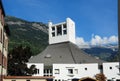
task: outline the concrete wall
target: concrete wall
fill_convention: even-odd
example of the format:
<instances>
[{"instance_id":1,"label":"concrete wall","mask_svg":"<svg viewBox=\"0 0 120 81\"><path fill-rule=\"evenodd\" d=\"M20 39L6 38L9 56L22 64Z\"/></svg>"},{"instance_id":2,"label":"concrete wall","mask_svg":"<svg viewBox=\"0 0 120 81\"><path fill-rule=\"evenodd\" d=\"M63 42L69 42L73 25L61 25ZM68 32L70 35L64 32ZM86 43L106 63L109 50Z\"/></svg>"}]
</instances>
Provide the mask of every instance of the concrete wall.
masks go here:
<instances>
[{"instance_id":1,"label":"concrete wall","mask_svg":"<svg viewBox=\"0 0 120 81\"><path fill-rule=\"evenodd\" d=\"M105 75L107 78L108 79L112 79L110 80L115 79L120 79L119 65L119 62L111 62L107 63L103 63L103 71Z\"/></svg>"},{"instance_id":2,"label":"concrete wall","mask_svg":"<svg viewBox=\"0 0 120 81\"><path fill-rule=\"evenodd\" d=\"M66 22L64 22L56 24L52 24L52 22L50 22L48 23L49 29L49 44L53 44L57 43L66 42L71 41L69 42L75 43L75 24L69 17L68 19L67 17ZM57 35L57 27L60 26L62 27L62 35ZM65 29L63 26L65 23L66 27L67 34L64 34L63 32ZM52 33L55 32L55 36L53 38ZM55 27L55 29L53 32L52 27Z\"/></svg>"},{"instance_id":3,"label":"concrete wall","mask_svg":"<svg viewBox=\"0 0 120 81\"><path fill-rule=\"evenodd\" d=\"M91 63L87 64L53 64L52 69L52 76L55 76L54 81L70 80L74 78L79 78L88 77L95 78L95 75L100 73L101 72L99 68L97 63ZM107 80L120 80L119 64L119 62L109 62L107 63L103 63L103 67L102 71L103 69L103 73L107 78ZM36 65L36 68L39 69L40 69L40 73L33 76L44 76L44 71L43 73L44 69L44 64L38 63L31 63L33 64L29 64L28 66L32 65Z\"/></svg>"},{"instance_id":4,"label":"concrete wall","mask_svg":"<svg viewBox=\"0 0 120 81\"><path fill-rule=\"evenodd\" d=\"M73 43L75 43L75 22L73 21L69 18L67 18L66 21L68 29L68 38L70 39L67 39Z\"/></svg>"},{"instance_id":5,"label":"concrete wall","mask_svg":"<svg viewBox=\"0 0 120 81\"><path fill-rule=\"evenodd\" d=\"M94 63L92 64L53 64L53 76L55 76L54 80L56 81L57 80L70 80L74 78L90 77L94 78L95 75L101 72L99 71L98 67L98 64ZM56 73L56 69L57 71L59 68L59 73ZM70 70L71 68L72 72L71 74L68 70Z\"/></svg>"}]
</instances>

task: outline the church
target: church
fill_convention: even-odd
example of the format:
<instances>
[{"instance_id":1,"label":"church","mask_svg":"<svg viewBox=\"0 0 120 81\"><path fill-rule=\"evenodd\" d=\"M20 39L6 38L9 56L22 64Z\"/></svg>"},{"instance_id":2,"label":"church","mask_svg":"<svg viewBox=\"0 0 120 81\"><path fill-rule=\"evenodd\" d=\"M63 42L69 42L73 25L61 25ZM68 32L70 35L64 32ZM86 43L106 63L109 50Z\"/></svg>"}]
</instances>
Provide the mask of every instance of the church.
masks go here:
<instances>
[{"instance_id":1,"label":"church","mask_svg":"<svg viewBox=\"0 0 120 81\"><path fill-rule=\"evenodd\" d=\"M120 81L120 63L118 62L106 62L97 58L91 56L80 49L75 43L75 23L72 19L68 18L67 18L65 22L54 24L51 22L48 23L49 31L49 46L41 53L31 58L28 63L28 67L30 67L30 65L35 65L37 69L37 73L32 76L7 76L7 66L8 42L8 36L6 31L5 30L5 25L4 20L5 14L4 9L2 3L2 1L0 0L0 23L0 81L79 81L99 81L95 79L96 75L102 73L106 76L107 80L108 81Z\"/></svg>"},{"instance_id":2,"label":"church","mask_svg":"<svg viewBox=\"0 0 120 81\"><path fill-rule=\"evenodd\" d=\"M105 74L105 77L106 75L108 81L112 81L114 79L118 81L120 80L119 69L119 63L117 62L113 62L109 63L99 59L100 58L93 57L81 50L75 43L75 23L72 19L68 18L66 18L66 21L61 23L53 24L52 22L48 22L49 32L49 46L41 53L33 57L29 60L28 67L33 64L36 65L37 71L38 72L34 75L32 76L55 76L54 81L71 81L76 78L79 79L84 77L88 77L95 78L95 75L101 73Z\"/></svg>"},{"instance_id":3,"label":"church","mask_svg":"<svg viewBox=\"0 0 120 81\"><path fill-rule=\"evenodd\" d=\"M67 17L66 22L64 22L56 24L52 24L52 22L50 22L48 23L49 29L49 45L43 52L32 58L31 58L29 62L32 63L44 63L45 66L52 66L53 63L70 63L74 64L85 63L98 63L100 64L104 62L104 61L101 60L93 57L89 55L83 51L78 48L75 44L75 24L69 17L68 19Z\"/></svg>"}]
</instances>

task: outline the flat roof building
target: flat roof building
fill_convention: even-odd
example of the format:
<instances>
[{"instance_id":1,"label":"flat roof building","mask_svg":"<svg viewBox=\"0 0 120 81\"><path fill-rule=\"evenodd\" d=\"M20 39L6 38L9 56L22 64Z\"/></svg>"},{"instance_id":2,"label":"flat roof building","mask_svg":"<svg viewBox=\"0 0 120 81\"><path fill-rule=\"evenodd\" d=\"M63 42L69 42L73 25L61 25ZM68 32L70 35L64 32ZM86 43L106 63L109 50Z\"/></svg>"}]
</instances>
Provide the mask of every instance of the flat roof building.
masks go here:
<instances>
[{"instance_id":1,"label":"flat roof building","mask_svg":"<svg viewBox=\"0 0 120 81\"><path fill-rule=\"evenodd\" d=\"M0 81L3 81L4 76L8 75L7 74L7 60L8 46L8 39L7 32L6 32L4 19L5 15L4 9L2 4L2 0L0 0Z\"/></svg>"}]
</instances>

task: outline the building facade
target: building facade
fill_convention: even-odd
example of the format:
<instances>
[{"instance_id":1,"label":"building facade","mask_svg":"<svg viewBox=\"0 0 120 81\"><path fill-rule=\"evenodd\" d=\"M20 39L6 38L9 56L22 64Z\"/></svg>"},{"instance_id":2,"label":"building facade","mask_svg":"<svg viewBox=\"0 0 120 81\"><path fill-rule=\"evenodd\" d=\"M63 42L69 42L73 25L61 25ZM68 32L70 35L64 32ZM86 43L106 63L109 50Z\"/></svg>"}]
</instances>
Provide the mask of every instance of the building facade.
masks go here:
<instances>
[{"instance_id":1,"label":"building facade","mask_svg":"<svg viewBox=\"0 0 120 81\"><path fill-rule=\"evenodd\" d=\"M1 80L0 81L2 81L4 76L7 75L7 59L8 45L8 39L7 35L5 31L5 25L4 21L5 13L3 8L2 1L0 0L0 78Z\"/></svg>"},{"instance_id":2,"label":"building facade","mask_svg":"<svg viewBox=\"0 0 120 81\"><path fill-rule=\"evenodd\" d=\"M112 81L119 79L119 81L120 81L120 70L119 66L120 68L119 62L106 62L108 63L103 63L103 71L108 80L114 80Z\"/></svg>"},{"instance_id":3,"label":"building facade","mask_svg":"<svg viewBox=\"0 0 120 81\"><path fill-rule=\"evenodd\" d=\"M10 29L5 25L4 19L5 15L4 9L2 4L2 0L0 0L0 81L51 81L54 77L53 76L49 77L45 77L41 74L40 74L41 75L37 77L35 76L7 76L7 61L8 47L8 35L9 31L6 29ZM44 68L42 68L41 66L41 65L44 66L42 64L40 65L38 65L37 69L39 67L41 67L40 69L39 68L40 72L40 73L44 73L42 71ZM40 70L41 69L42 69L42 70Z\"/></svg>"},{"instance_id":4,"label":"building facade","mask_svg":"<svg viewBox=\"0 0 120 81\"><path fill-rule=\"evenodd\" d=\"M52 80L57 81L71 81L74 79L78 79L86 77L90 77L94 79L97 77L94 77L98 74L105 74L107 81L120 81L119 63L117 62L106 62L97 58L93 57L89 55L83 51L77 46L75 44L75 23L72 19L68 18L67 18L65 22L57 23L59 24L54 24L51 22L48 23L49 29L49 46L41 53L36 56L32 57L29 61L28 66L32 64L35 65L36 65L37 70L37 74L32 75L35 76L52 76L56 77Z\"/></svg>"},{"instance_id":5,"label":"building facade","mask_svg":"<svg viewBox=\"0 0 120 81\"><path fill-rule=\"evenodd\" d=\"M86 77L90 77L94 79L96 79L95 75L96 77L96 75L101 73L104 74L107 79L107 81L120 81L120 74L118 66L119 68L119 62L107 62L102 64L102 68L101 69L98 63L94 63L78 64L55 64L53 63L51 71L50 69L46 70L44 69L45 65L42 63L29 63L28 66L32 65L31 64L36 66L37 70L38 69L37 73L32 76L45 76L49 77L54 76L54 79L52 80L57 81L72 81L74 79L80 79Z\"/></svg>"}]
</instances>

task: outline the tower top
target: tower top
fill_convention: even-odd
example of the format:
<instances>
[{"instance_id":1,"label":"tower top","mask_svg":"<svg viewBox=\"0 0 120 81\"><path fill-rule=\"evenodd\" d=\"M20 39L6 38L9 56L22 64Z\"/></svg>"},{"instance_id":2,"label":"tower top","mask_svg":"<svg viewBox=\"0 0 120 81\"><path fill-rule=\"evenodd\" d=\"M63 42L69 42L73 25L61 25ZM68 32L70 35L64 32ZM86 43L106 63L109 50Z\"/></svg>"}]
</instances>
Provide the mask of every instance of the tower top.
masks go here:
<instances>
[{"instance_id":1,"label":"tower top","mask_svg":"<svg viewBox=\"0 0 120 81\"><path fill-rule=\"evenodd\" d=\"M53 23L50 21L48 22L49 30L49 44L53 44L65 42L70 42L75 43L75 25L74 20L73 22L70 18L66 18L66 21L64 22L59 23L55 24L51 24Z\"/></svg>"}]
</instances>

